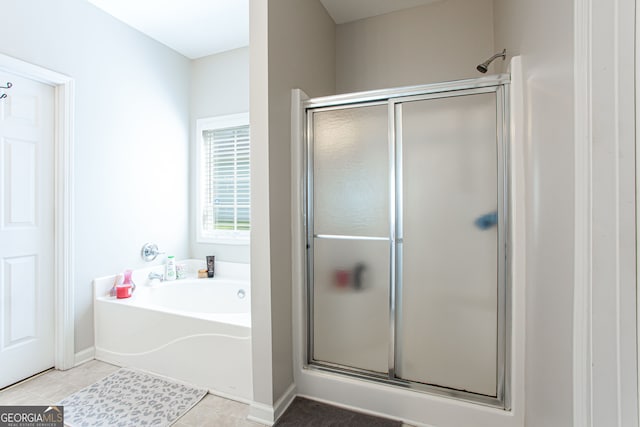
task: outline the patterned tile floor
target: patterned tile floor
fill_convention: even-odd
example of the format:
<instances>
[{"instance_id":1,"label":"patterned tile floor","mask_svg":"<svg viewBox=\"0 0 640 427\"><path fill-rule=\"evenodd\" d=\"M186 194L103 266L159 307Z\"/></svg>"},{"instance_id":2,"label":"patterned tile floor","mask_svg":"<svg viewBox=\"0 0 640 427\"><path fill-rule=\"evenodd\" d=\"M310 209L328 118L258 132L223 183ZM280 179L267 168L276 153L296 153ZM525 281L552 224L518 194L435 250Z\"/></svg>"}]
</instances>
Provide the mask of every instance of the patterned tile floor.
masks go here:
<instances>
[{"instance_id":1,"label":"patterned tile floor","mask_svg":"<svg viewBox=\"0 0 640 427\"><path fill-rule=\"evenodd\" d=\"M95 360L93 360L66 371L51 370L32 378L0 391L0 405L50 405L114 372L119 367ZM178 427L259 427L263 425L246 420L249 409L248 405L209 394L205 398L176 422L173 426Z\"/></svg>"}]
</instances>

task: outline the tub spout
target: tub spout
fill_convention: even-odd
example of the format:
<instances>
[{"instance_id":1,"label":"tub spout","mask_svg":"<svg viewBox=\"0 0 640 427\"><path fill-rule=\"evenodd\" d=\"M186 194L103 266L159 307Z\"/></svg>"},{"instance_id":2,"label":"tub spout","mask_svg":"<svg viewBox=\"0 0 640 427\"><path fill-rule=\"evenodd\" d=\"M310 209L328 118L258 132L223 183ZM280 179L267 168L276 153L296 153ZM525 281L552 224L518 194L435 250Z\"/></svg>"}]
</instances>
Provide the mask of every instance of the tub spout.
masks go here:
<instances>
[{"instance_id":1,"label":"tub spout","mask_svg":"<svg viewBox=\"0 0 640 427\"><path fill-rule=\"evenodd\" d=\"M161 282L164 281L164 277L163 274L159 273L150 272L148 276L148 278L150 281L156 279L160 280Z\"/></svg>"}]
</instances>

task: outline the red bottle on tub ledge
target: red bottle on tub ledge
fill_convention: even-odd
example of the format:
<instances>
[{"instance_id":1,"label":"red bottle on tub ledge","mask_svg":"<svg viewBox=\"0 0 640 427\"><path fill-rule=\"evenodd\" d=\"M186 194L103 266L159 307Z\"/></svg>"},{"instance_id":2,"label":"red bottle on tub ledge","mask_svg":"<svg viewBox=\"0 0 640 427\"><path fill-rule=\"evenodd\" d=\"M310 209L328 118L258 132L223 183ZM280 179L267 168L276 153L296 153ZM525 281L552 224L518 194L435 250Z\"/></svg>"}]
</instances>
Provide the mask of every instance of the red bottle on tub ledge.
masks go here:
<instances>
[{"instance_id":1,"label":"red bottle on tub ledge","mask_svg":"<svg viewBox=\"0 0 640 427\"><path fill-rule=\"evenodd\" d=\"M123 283L116 286L116 297L119 299L127 298L131 297L134 287L132 279L132 270L126 270L124 273L124 278Z\"/></svg>"}]
</instances>

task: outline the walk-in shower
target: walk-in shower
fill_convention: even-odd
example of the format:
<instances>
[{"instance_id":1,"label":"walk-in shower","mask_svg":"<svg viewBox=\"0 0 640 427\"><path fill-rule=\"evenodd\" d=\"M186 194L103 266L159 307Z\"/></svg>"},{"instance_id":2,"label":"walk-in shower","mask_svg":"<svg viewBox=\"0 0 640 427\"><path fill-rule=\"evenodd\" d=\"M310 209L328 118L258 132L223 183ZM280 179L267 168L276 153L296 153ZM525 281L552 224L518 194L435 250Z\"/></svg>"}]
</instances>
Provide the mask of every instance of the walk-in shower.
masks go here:
<instances>
[{"instance_id":1,"label":"walk-in shower","mask_svg":"<svg viewBox=\"0 0 640 427\"><path fill-rule=\"evenodd\" d=\"M316 98L304 102L306 153L305 219L306 223L306 367L443 395L509 409L509 360L510 310L508 189L508 74L438 84Z\"/></svg>"}]
</instances>

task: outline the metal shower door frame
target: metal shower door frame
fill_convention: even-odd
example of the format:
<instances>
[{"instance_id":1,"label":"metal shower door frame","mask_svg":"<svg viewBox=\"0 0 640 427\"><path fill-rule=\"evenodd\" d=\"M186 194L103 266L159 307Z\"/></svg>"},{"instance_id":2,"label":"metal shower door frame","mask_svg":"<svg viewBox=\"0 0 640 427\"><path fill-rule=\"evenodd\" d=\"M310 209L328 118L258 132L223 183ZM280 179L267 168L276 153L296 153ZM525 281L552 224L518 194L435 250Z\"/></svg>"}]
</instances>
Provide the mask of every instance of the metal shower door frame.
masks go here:
<instances>
[{"instance_id":1,"label":"metal shower door frame","mask_svg":"<svg viewBox=\"0 0 640 427\"><path fill-rule=\"evenodd\" d=\"M306 323L306 353L304 368L318 370L402 387L414 390L504 409L510 410L511 284L510 254L509 185L509 110L508 106L510 77L507 73L473 79L314 98L303 102L304 115L305 167L304 221L306 229L306 283L304 287ZM402 169L401 161L402 137L401 120L403 103L424 100L472 95L482 93L496 93L496 120L498 180L497 184L499 217L498 232L498 295L497 320L498 328L496 396L488 396L466 391L404 380L397 377L396 363L401 347L398 341L398 328L402 313L402 271L400 267L402 260ZM314 234L313 117L314 112L364 107L384 104L388 106L389 188L389 237L339 236L340 238L364 240L388 240L390 260L389 295L389 327L388 371L385 376L375 372L312 359L314 350L314 238L337 238L338 236L318 236Z\"/></svg>"}]
</instances>

